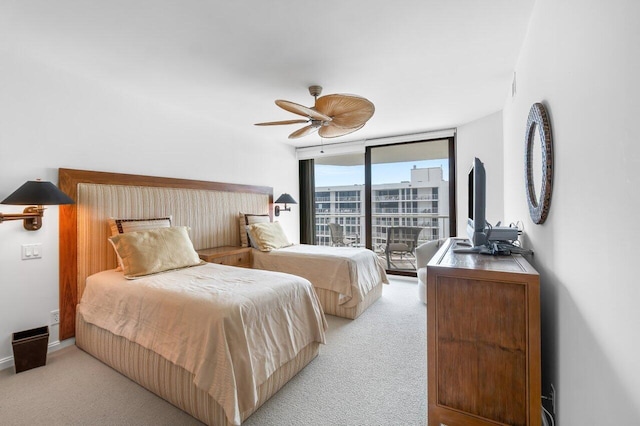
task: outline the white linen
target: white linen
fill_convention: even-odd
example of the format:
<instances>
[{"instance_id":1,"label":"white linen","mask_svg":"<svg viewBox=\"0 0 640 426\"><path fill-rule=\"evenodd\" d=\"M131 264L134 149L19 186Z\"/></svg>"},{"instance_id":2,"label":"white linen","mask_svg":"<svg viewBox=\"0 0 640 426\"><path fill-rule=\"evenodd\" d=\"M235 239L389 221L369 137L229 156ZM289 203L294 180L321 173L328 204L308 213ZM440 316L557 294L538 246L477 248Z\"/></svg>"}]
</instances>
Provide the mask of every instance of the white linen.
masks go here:
<instances>
[{"instance_id":1,"label":"white linen","mask_svg":"<svg viewBox=\"0 0 640 426\"><path fill-rule=\"evenodd\" d=\"M316 287L333 291L340 294L339 301L340 305L346 308L355 306L362 301L369 291L382 282L388 284L386 271L379 258L373 251L364 248L319 246L313 245L299 244L267 252L253 249L253 267L266 270L287 272L308 279Z\"/></svg>"},{"instance_id":2,"label":"white linen","mask_svg":"<svg viewBox=\"0 0 640 426\"><path fill-rule=\"evenodd\" d=\"M278 368L295 357L299 351L313 341L324 343L327 325L315 292L307 280L288 274L232 267L215 264L207 264L130 281L124 278L122 272L104 271L89 277L78 311L84 320L152 350L195 375L194 384L207 392L222 406L231 424L240 424L242 413L257 403L257 388Z\"/></svg>"}]
</instances>

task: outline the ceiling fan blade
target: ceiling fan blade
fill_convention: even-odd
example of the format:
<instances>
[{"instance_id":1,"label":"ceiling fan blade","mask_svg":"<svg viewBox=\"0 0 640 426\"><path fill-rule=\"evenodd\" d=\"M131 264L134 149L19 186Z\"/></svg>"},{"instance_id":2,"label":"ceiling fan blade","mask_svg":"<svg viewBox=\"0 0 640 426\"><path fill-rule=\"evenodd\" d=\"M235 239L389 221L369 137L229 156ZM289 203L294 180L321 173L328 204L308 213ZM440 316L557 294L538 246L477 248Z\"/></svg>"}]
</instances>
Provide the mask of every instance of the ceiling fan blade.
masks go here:
<instances>
[{"instance_id":1,"label":"ceiling fan blade","mask_svg":"<svg viewBox=\"0 0 640 426\"><path fill-rule=\"evenodd\" d=\"M316 120L325 121L332 121L331 117L328 116L315 110L296 103L284 100L276 100L275 103L280 107L290 112Z\"/></svg>"},{"instance_id":2,"label":"ceiling fan blade","mask_svg":"<svg viewBox=\"0 0 640 426\"><path fill-rule=\"evenodd\" d=\"M281 125L295 124L306 123L308 122L308 120L298 119L296 120L291 120L277 121L271 122L255 123L254 125L260 126Z\"/></svg>"},{"instance_id":3,"label":"ceiling fan blade","mask_svg":"<svg viewBox=\"0 0 640 426\"><path fill-rule=\"evenodd\" d=\"M360 129L364 126L364 123L357 127L351 128L344 128L335 126L331 123L328 125L322 126L319 131L319 135L324 138L332 138L342 136L356 131Z\"/></svg>"},{"instance_id":4,"label":"ceiling fan blade","mask_svg":"<svg viewBox=\"0 0 640 426\"><path fill-rule=\"evenodd\" d=\"M290 134L288 138L291 139L299 138L305 136L314 132L318 129L318 126L312 124L307 126L306 126Z\"/></svg>"},{"instance_id":5,"label":"ceiling fan blade","mask_svg":"<svg viewBox=\"0 0 640 426\"><path fill-rule=\"evenodd\" d=\"M361 126L365 123L373 116L375 109L374 104L365 98L354 95L333 94L320 97L316 101L315 109L324 114L333 118L332 124L339 127L348 128L353 128Z\"/></svg>"}]
</instances>

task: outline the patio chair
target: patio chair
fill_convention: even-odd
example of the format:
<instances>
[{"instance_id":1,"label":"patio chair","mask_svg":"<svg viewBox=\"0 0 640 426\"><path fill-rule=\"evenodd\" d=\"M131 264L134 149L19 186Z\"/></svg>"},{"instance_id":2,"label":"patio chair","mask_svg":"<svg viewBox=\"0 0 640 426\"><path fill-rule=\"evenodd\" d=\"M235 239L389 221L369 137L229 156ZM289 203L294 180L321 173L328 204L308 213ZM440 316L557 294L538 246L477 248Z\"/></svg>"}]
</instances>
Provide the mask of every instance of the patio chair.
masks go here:
<instances>
[{"instance_id":1,"label":"patio chair","mask_svg":"<svg viewBox=\"0 0 640 426\"><path fill-rule=\"evenodd\" d=\"M392 264L396 270L397 269L391 260L393 255L400 255L400 260L407 260L413 267L415 270L415 250L418 244L418 238L423 228L421 227L413 227L403 226L401 227L387 227L387 237L385 251L387 263L387 269L391 269Z\"/></svg>"},{"instance_id":2,"label":"patio chair","mask_svg":"<svg viewBox=\"0 0 640 426\"><path fill-rule=\"evenodd\" d=\"M352 246L358 243L359 236L356 234L348 236L344 234L344 228L342 225L334 223L329 223L329 227L331 239L331 246Z\"/></svg>"}]
</instances>

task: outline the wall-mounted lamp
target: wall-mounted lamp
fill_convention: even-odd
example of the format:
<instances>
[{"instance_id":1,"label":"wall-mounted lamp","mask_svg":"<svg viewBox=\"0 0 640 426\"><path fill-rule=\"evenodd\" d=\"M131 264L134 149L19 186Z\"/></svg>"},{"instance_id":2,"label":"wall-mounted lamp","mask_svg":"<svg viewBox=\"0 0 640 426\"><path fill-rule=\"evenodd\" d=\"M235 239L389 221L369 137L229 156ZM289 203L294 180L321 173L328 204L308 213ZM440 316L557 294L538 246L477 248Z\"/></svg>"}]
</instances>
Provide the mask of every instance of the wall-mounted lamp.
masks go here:
<instances>
[{"instance_id":1,"label":"wall-mounted lamp","mask_svg":"<svg viewBox=\"0 0 640 426\"><path fill-rule=\"evenodd\" d=\"M52 182L37 180L35 181L28 181L6 198L0 204L17 205L29 205L25 208L23 213L7 214L0 213L0 223L12 220L23 220L25 229L33 231L40 229L42 225L42 218L45 210L44 205L53 205L74 204L73 200L57 188Z\"/></svg>"},{"instance_id":2,"label":"wall-mounted lamp","mask_svg":"<svg viewBox=\"0 0 640 426\"><path fill-rule=\"evenodd\" d=\"M287 193L284 193L273 203L276 204L274 212L275 216L279 216L281 211L291 211L291 207L287 207L287 204L297 204L297 202L293 199L291 195ZM285 204L284 208L280 208L277 204Z\"/></svg>"}]
</instances>

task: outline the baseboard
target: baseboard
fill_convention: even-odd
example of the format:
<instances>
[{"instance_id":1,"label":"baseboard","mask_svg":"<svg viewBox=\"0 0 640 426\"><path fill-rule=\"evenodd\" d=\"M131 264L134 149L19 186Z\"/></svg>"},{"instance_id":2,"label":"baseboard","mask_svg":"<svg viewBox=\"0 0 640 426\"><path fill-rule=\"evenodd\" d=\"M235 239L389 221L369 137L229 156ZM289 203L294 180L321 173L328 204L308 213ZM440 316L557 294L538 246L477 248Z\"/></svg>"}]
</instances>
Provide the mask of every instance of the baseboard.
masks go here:
<instances>
[{"instance_id":1,"label":"baseboard","mask_svg":"<svg viewBox=\"0 0 640 426\"><path fill-rule=\"evenodd\" d=\"M0 359L0 370L3 370L7 368L13 367L14 363L13 362L13 357L11 356L8 357Z\"/></svg>"},{"instance_id":2,"label":"baseboard","mask_svg":"<svg viewBox=\"0 0 640 426\"><path fill-rule=\"evenodd\" d=\"M61 342L59 341L55 341L48 344L48 348L47 352L48 354L75 344L75 338L71 338L65 340ZM14 366L14 362L13 355L5 358L0 359L0 371L8 368L12 368Z\"/></svg>"}]
</instances>

